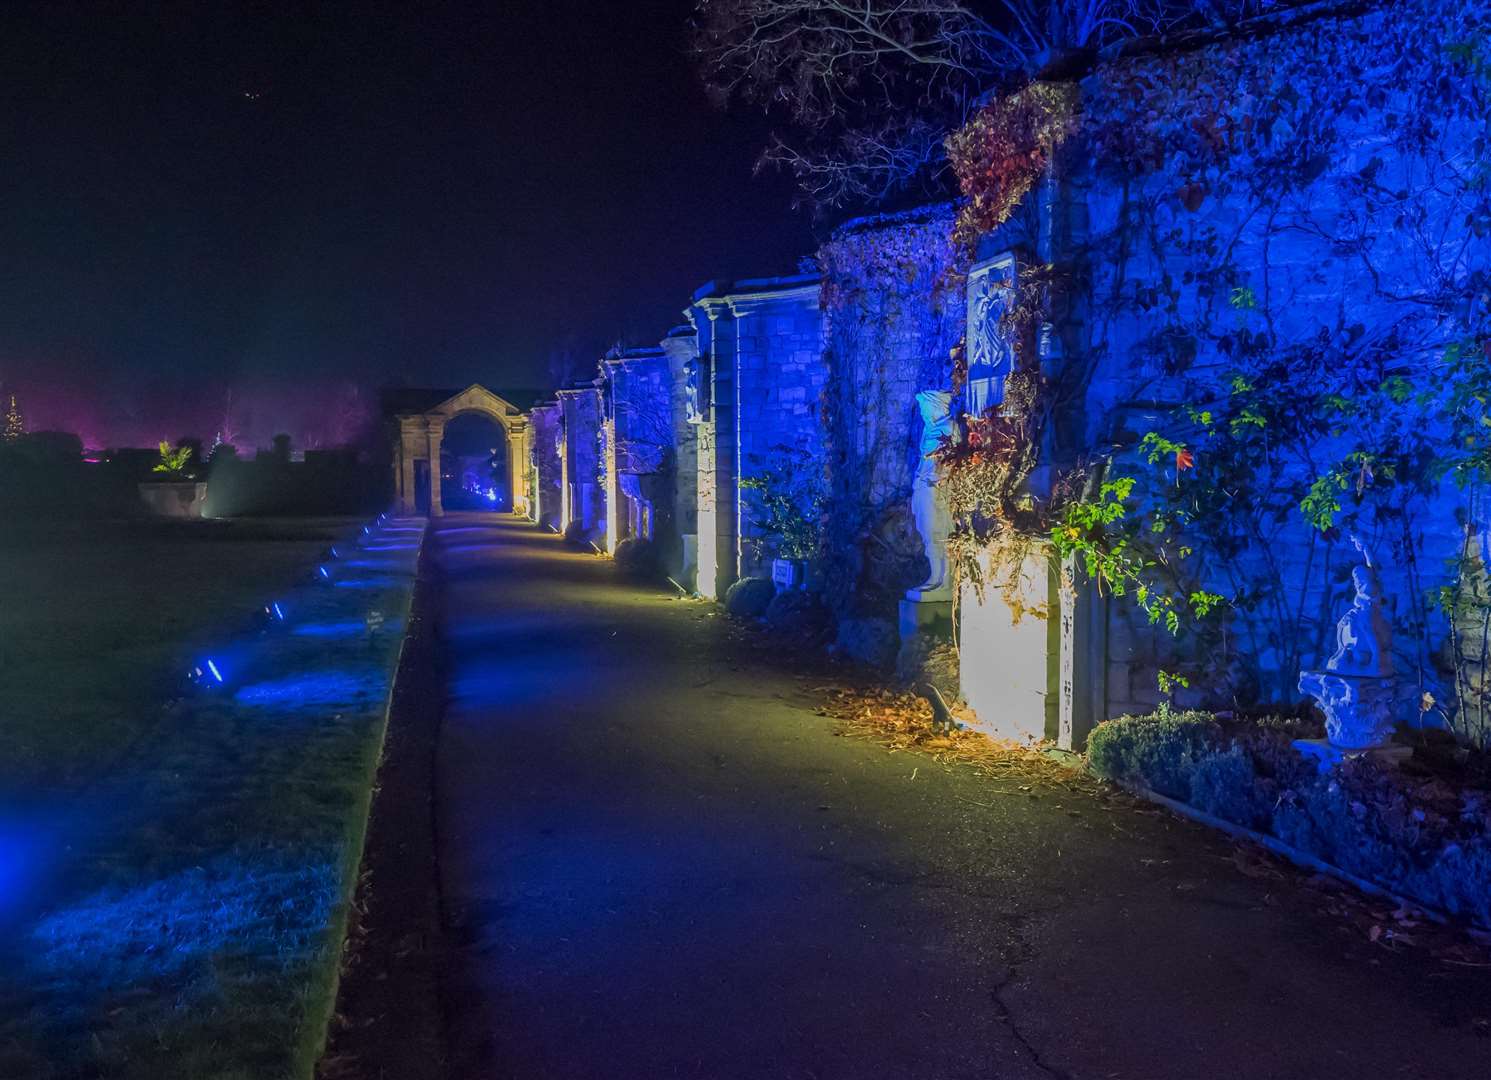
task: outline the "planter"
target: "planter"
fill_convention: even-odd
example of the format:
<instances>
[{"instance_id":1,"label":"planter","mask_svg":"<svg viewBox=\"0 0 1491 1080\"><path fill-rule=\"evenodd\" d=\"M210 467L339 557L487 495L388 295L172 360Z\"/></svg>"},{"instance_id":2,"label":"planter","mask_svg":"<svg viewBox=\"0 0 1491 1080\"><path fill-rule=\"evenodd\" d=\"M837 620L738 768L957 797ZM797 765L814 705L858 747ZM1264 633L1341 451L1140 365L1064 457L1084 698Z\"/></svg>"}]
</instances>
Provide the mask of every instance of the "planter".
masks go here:
<instances>
[{"instance_id":1,"label":"planter","mask_svg":"<svg viewBox=\"0 0 1491 1080\"><path fill-rule=\"evenodd\" d=\"M142 500L155 516L180 519L201 519L208 486L206 482L192 481L148 481L139 483L138 488Z\"/></svg>"},{"instance_id":2,"label":"planter","mask_svg":"<svg viewBox=\"0 0 1491 1080\"><path fill-rule=\"evenodd\" d=\"M772 580L778 592L782 592L805 589L807 585L808 563L806 559L777 558L772 561Z\"/></svg>"}]
</instances>

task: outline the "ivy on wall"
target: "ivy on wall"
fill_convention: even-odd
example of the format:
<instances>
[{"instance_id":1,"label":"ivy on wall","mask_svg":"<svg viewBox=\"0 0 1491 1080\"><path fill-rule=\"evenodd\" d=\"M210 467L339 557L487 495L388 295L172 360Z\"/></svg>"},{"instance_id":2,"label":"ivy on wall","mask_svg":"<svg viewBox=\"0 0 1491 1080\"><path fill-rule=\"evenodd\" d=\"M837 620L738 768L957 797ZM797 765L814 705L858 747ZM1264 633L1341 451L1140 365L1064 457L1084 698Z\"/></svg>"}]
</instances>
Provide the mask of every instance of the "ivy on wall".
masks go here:
<instances>
[{"instance_id":1,"label":"ivy on wall","mask_svg":"<svg viewBox=\"0 0 1491 1080\"><path fill-rule=\"evenodd\" d=\"M1491 357L1491 20L1487 4L1403 0L1357 18L1325 17L1264 38L1246 37L1104 64L1078 89L1038 83L987 106L947 144L965 196L953 235L960 245L1004 222L1044 176L1059 177L1063 198L1085 204L1091 232L1050 270L1085 301L1081 354L1044 368L1026 351L1005 407L995 416L972 419L965 444L945 450L943 481L958 519L953 556L961 563L999 536L1022 535L1069 557L1103 588L1132 600L1148 621L1190 639L1228 703L1292 698L1298 668L1315 660L1333 622L1333 598L1350 559L1337 549L1347 532L1364 533L1395 571L1405 661L1423 691L1450 680L1460 700L1491 655L1463 656L1473 627L1461 583L1476 552L1464 528L1474 489L1486 483L1486 360ZM1086 457L1052 454L1053 424L1076 423ZM1039 461L1065 470L1037 490L1030 481ZM1436 644L1447 618L1460 633L1445 656ZM1030 338L1029 312L1010 323L1017 342Z\"/></svg>"},{"instance_id":2,"label":"ivy on wall","mask_svg":"<svg viewBox=\"0 0 1491 1080\"><path fill-rule=\"evenodd\" d=\"M918 390L946 388L952 376L953 350L962 338L965 302L965 264L952 240L953 207L935 206L918 212L860 220L838 231L819 251L829 378L821 406L833 453L828 464L833 511L828 524L827 600L837 612L891 620L904 590L926 579L927 563L908 510L916 418L914 395Z\"/></svg>"}]
</instances>

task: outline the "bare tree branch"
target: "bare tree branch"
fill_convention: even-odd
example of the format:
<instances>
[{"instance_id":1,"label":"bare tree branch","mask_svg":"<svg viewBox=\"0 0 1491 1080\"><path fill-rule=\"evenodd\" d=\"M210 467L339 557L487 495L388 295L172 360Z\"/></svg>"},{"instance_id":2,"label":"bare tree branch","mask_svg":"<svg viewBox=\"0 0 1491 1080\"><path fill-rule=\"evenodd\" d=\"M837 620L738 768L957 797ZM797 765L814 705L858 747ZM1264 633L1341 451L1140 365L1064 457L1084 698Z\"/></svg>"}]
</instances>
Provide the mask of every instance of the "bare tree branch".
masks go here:
<instances>
[{"instance_id":1,"label":"bare tree branch","mask_svg":"<svg viewBox=\"0 0 1491 1080\"><path fill-rule=\"evenodd\" d=\"M741 99L784 114L805 135L799 144L776 139L761 160L791 169L811 201L828 205L881 200L944 169L940 136L966 120L976 103L993 91L1019 83L1067 50L1101 47L1121 39L1192 25L1225 22L1292 2L1288 0L698 0L692 44L709 88L722 103Z\"/></svg>"}]
</instances>

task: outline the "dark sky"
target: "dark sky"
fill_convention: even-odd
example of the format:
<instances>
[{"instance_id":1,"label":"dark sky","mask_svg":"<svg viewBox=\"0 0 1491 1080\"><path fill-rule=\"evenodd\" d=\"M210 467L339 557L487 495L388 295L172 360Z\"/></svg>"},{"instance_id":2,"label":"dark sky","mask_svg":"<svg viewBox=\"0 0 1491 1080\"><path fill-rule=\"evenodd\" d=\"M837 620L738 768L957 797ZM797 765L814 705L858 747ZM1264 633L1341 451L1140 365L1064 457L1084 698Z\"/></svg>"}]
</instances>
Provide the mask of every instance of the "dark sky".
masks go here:
<instances>
[{"instance_id":1,"label":"dark sky","mask_svg":"<svg viewBox=\"0 0 1491 1080\"><path fill-rule=\"evenodd\" d=\"M93 440L123 441L111 428L184 424L231 389L266 401L338 382L543 386L552 349L567 346L591 353L613 339L655 340L675 323L692 287L714 274L787 272L813 245L809 221L791 209L791 180L750 174L765 133L757 116L720 114L707 102L685 49L690 0L548 0L467 4L5 4L0 23L0 382L23 393L33 423L94 427Z\"/></svg>"}]
</instances>

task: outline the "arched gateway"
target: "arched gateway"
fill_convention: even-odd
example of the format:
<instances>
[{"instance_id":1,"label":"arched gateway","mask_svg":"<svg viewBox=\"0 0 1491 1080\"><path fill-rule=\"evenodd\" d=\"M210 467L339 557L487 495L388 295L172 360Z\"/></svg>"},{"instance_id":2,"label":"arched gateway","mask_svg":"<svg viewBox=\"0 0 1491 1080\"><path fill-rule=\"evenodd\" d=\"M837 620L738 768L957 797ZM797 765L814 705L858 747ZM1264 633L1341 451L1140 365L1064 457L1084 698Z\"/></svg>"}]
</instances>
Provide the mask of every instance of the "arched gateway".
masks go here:
<instances>
[{"instance_id":1,"label":"arched gateway","mask_svg":"<svg viewBox=\"0 0 1491 1080\"><path fill-rule=\"evenodd\" d=\"M444 513L441 497L441 447L446 425L458 416L474 413L490 418L500 426L506 436L509 479L513 512L527 515L530 504L530 427L527 412L477 383L464 390L447 396L431 407L417 409L402 408L396 413L397 433L393 448L394 479L397 505L401 514L415 514L418 510L416 495L418 475L427 471L430 515L437 517ZM445 392L430 392L434 396Z\"/></svg>"}]
</instances>

